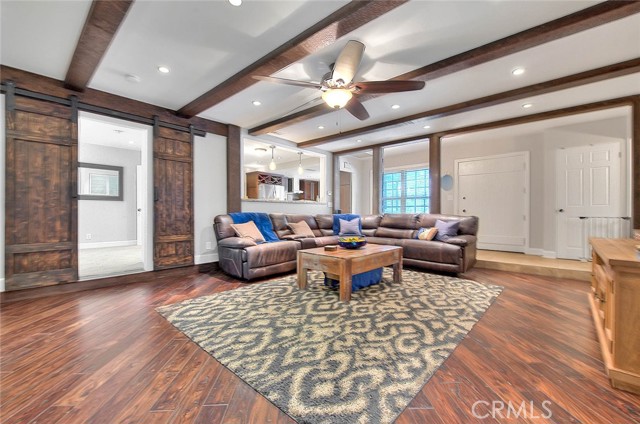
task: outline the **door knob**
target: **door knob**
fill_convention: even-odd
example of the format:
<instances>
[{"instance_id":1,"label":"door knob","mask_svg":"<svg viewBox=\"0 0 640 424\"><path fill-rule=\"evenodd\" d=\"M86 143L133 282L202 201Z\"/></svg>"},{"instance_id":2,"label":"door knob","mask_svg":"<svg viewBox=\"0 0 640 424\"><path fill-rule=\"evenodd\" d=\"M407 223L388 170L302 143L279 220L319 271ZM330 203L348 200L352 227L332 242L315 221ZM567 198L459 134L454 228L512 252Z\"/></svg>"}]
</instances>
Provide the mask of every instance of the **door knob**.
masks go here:
<instances>
[{"instance_id":1,"label":"door knob","mask_svg":"<svg viewBox=\"0 0 640 424\"><path fill-rule=\"evenodd\" d=\"M564 208L563 210L562 208L558 210L558 212L563 213L564 212Z\"/></svg>"},{"instance_id":2,"label":"door knob","mask_svg":"<svg viewBox=\"0 0 640 424\"><path fill-rule=\"evenodd\" d=\"M466 213L466 209L463 209L463 213Z\"/></svg>"}]
</instances>

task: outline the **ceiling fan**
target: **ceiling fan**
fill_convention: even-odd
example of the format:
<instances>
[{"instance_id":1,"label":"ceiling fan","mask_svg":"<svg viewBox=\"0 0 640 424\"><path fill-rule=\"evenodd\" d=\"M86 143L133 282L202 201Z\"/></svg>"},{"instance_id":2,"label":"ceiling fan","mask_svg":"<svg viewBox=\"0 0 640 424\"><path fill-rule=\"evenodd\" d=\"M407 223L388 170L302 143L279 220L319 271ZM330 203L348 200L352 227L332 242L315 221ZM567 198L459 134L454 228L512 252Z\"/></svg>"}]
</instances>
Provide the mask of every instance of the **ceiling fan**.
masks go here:
<instances>
[{"instance_id":1,"label":"ceiling fan","mask_svg":"<svg viewBox=\"0 0 640 424\"><path fill-rule=\"evenodd\" d=\"M365 45L359 41L349 40L340 53L331 71L324 75L321 82L309 82L266 76L253 75L253 79L274 83L320 89L322 93L322 99L331 107L337 109L344 108L359 120L365 120L369 118L369 114L363 105L354 95L366 93L386 93L421 90L425 85L425 81L399 80L354 82L353 79L358 69L364 53Z\"/></svg>"}]
</instances>

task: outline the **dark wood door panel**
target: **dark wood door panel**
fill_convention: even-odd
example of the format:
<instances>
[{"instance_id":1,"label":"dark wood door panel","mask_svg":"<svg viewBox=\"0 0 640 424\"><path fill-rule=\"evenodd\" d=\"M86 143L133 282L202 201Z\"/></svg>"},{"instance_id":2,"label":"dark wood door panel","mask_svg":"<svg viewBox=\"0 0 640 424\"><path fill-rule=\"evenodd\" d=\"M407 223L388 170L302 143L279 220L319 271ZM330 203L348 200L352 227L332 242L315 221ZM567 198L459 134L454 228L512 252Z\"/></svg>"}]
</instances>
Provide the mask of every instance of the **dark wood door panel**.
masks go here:
<instances>
[{"instance_id":1,"label":"dark wood door panel","mask_svg":"<svg viewBox=\"0 0 640 424\"><path fill-rule=\"evenodd\" d=\"M170 129L156 127L154 142L154 188L155 194L154 221L154 268L158 269L189 265L194 264L193 196L192 137L190 133L181 132Z\"/></svg>"},{"instance_id":2,"label":"dark wood door panel","mask_svg":"<svg viewBox=\"0 0 640 424\"><path fill-rule=\"evenodd\" d=\"M77 202L72 193L76 176L77 126L72 120L71 108L60 105L16 97L14 105L8 100L6 115L6 226L5 238L6 252L5 259L6 289L13 290L77 281L77 237L76 220Z\"/></svg>"}]
</instances>

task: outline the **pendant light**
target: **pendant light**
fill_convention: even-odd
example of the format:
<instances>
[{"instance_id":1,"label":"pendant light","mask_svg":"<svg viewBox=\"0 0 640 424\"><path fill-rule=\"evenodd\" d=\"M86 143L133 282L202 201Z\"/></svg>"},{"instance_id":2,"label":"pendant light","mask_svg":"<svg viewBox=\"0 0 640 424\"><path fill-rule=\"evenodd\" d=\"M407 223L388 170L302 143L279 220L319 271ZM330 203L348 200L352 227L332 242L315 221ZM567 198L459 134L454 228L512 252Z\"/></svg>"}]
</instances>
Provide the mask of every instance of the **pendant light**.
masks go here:
<instances>
[{"instance_id":1,"label":"pendant light","mask_svg":"<svg viewBox=\"0 0 640 424\"><path fill-rule=\"evenodd\" d=\"M301 152L298 153L299 157L299 165L297 169L298 174L301 175L304 173L304 170L301 162L301 158L303 153Z\"/></svg>"},{"instance_id":2,"label":"pendant light","mask_svg":"<svg viewBox=\"0 0 640 424\"><path fill-rule=\"evenodd\" d=\"M274 158L274 152L275 146L273 145L271 145L269 146L272 152L272 155L271 160L269 164L269 169L273 171L274 170L276 170L276 164Z\"/></svg>"}]
</instances>

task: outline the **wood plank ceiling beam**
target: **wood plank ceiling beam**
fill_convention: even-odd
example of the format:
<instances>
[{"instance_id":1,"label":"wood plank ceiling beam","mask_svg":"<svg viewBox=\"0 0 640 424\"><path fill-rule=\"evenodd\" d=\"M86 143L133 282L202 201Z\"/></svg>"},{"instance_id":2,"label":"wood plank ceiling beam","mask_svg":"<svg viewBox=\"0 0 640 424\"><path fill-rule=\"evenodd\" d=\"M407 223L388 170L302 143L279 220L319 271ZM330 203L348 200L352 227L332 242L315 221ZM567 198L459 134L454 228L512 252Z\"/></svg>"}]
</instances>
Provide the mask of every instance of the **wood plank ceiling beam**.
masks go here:
<instances>
[{"instance_id":1,"label":"wood plank ceiling beam","mask_svg":"<svg viewBox=\"0 0 640 424\"><path fill-rule=\"evenodd\" d=\"M619 98L611 99L553 110L495 121L446 130L435 133L427 133L365 146L332 152L334 156L339 155L345 155L357 152L370 150L376 147L385 147L424 140L428 140L432 137L437 135L440 138L506 127L531 123L545 120L565 117L574 115L627 106L634 106L635 102L640 102L640 95L632 95Z\"/></svg>"},{"instance_id":2,"label":"wood plank ceiling beam","mask_svg":"<svg viewBox=\"0 0 640 424\"><path fill-rule=\"evenodd\" d=\"M108 1L94 0L92 4L80 36L65 78L65 87L77 91L84 91L118 30L134 0L112 0Z\"/></svg>"},{"instance_id":3,"label":"wood plank ceiling beam","mask_svg":"<svg viewBox=\"0 0 640 424\"><path fill-rule=\"evenodd\" d=\"M37 93L68 99L72 95L76 95L79 102L120 112L148 118L158 116L161 121L186 127L192 124L199 130L226 137L228 133L228 128L226 124L199 117L187 119L177 115L175 111L102 91L87 88L82 92L76 92L65 87L63 81L18 69L0 65L1 82L6 83L10 81L14 82L16 87Z\"/></svg>"},{"instance_id":4,"label":"wood plank ceiling beam","mask_svg":"<svg viewBox=\"0 0 640 424\"><path fill-rule=\"evenodd\" d=\"M177 112L183 116L191 117L206 110L258 82L251 75L270 75L333 43L340 38L407 2L408 0L374 1L369 0L365 1L354 0L320 21L300 34L269 53L223 82L181 108Z\"/></svg>"},{"instance_id":5,"label":"wood plank ceiling beam","mask_svg":"<svg viewBox=\"0 0 640 424\"><path fill-rule=\"evenodd\" d=\"M302 142L297 145L301 148L306 148L323 144L338 140L370 133L420 119L434 119L472 111L513 101L567 89L583 85L640 72L640 57L630 60L547 81L508 91L466 101L451 105L425 111L388 121L344 132Z\"/></svg>"},{"instance_id":6,"label":"wood plank ceiling beam","mask_svg":"<svg viewBox=\"0 0 640 424\"><path fill-rule=\"evenodd\" d=\"M397 76L390 80L401 80L410 79L427 81L475 66L552 41L620 19L640 12L640 1L615 1L609 0L571 14L481 46ZM254 135L267 134L292 125L332 112L328 106L321 104L249 129L249 134ZM360 96L361 102L384 94Z\"/></svg>"}]
</instances>

